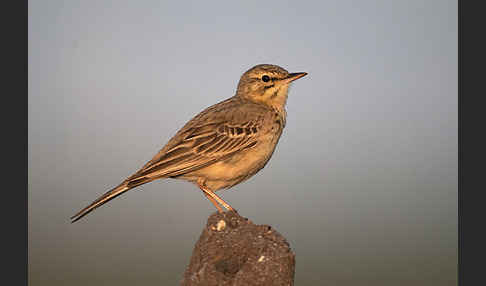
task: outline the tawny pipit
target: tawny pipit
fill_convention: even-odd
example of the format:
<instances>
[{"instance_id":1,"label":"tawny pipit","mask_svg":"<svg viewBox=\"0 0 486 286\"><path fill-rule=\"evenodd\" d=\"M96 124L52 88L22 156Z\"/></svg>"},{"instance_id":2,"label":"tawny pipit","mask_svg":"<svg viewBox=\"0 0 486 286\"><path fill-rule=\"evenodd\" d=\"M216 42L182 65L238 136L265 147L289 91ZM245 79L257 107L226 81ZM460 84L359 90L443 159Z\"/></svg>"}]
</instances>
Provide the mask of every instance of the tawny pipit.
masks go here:
<instances>
[{"instance_id":1,"label":"tawny pipit","mask_svg":"<svg viewBox=\"0 0 486 286\"><path fill-rule=\"evenodd\" d=\"M218 190L231 187L249 178L264 167L272 155L284 128L286 120L285 106L288 94L288 89L291 82L306 75L306 72L290 73L277 65L261 64L250 69L241 76L235 95L202 111L192 119L149 161L142 168L113 189L107 192L71 218L73 222L78 220L96 208L127 191L131 189L154 180L164 178L183 179L197 184L206 196L221 213L222 210L218 203L230 210L234 209L214 193Z\"/></svg>"}]
</instances>

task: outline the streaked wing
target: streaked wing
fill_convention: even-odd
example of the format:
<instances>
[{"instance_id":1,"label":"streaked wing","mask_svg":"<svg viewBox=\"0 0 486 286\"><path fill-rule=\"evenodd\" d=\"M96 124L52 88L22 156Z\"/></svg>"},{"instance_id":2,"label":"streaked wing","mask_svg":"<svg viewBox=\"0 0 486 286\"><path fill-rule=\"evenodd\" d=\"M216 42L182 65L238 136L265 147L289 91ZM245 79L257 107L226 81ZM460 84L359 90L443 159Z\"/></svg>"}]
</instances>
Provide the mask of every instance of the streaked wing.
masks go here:
<instances>
[{"instance_id":1,"label":"streaked wing","mask_svg":"<svg viewBox=\"0 0 486 286\"><path fill-rule=\"evenodd\" d=\"M252 147L257 144L257 135L260 130L259 123L255 121L247 121L243 124L231 124L227 122L213 122L190 127L178 134L178 141L167 150L163 150L158 154L138 172L128 179L128 184L142 180L153 179L164 177L172 177L184 174L212 164L237 152Z\"/></svg>"}]
</instances>

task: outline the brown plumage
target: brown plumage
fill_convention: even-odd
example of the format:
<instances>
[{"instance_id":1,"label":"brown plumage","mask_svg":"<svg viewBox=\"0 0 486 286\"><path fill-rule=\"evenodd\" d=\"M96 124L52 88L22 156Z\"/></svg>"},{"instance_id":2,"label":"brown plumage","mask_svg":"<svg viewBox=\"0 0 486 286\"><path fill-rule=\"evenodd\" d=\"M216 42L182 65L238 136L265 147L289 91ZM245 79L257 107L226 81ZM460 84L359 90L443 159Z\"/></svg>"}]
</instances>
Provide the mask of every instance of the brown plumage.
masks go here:
<instances>
[{"instance_id":1,"label":"brown plumage","mask_svg":"<svg viewBox=\"0 0 486 286\"><path fill-rule=\"evenodd\" d=\"M263 64L251 68L241 76L235 96L209 107L197 115L182 127L157 154L138 171L129 177L116 187L104 194L71 218L73 222L78 220L96 208L131 189L154 180L164 178L182 179L195 183L221 213L221 208L218 204L223 205L226 209L234 210L213 192L218 190L231 187L249 178L263 168L271 157L285 125L286 116L285 107L290 82L306 75L307 73L289 73L279 66Z\"/></svg>"}]
</instances>

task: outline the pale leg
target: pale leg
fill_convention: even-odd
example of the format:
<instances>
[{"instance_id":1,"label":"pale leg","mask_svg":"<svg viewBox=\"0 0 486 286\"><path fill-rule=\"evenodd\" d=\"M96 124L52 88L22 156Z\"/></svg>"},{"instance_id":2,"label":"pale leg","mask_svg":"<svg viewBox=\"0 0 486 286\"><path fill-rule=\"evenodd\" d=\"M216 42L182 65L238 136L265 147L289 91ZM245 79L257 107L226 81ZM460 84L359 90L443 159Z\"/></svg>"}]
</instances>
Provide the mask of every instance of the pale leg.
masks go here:
<instances>
[{"instance_id":1,"label":"pale leg","mask_svg":"<svg viewBox=\"0 0 486 286\"><path fill-rule=\"evenodd\" d=\"M206 196L213 204L218 210L219 213L223 212L221 208L218 204L219 203L220 204L230 211L234 211L234 210L231 206L218 196L212 191L206 187L201 184L198 183L199 188L203 191Z\"/></svg>"}]
</instances>

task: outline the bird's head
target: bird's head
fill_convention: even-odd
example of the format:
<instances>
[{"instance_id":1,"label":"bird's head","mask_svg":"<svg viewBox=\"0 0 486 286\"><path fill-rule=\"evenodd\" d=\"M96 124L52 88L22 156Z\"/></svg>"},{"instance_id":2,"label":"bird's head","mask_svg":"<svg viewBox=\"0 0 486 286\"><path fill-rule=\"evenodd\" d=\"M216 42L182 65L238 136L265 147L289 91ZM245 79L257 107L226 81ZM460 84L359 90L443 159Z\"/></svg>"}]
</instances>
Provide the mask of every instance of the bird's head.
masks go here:
<instances>
[{"instance_id":1,"label":"bird's head","mask_svg":"<svg viewBox=\"0 0 486 286\"><path fill-rule=\"evenodd\" d=\"M276 65L265 64L261 64L253 67L244 73L241 77L238 86L236 95L243 98L281 110L285 107L288 94L288 89L291 82L308 74L304 72L292 73Z\"/></svg>"}]
</instances>

